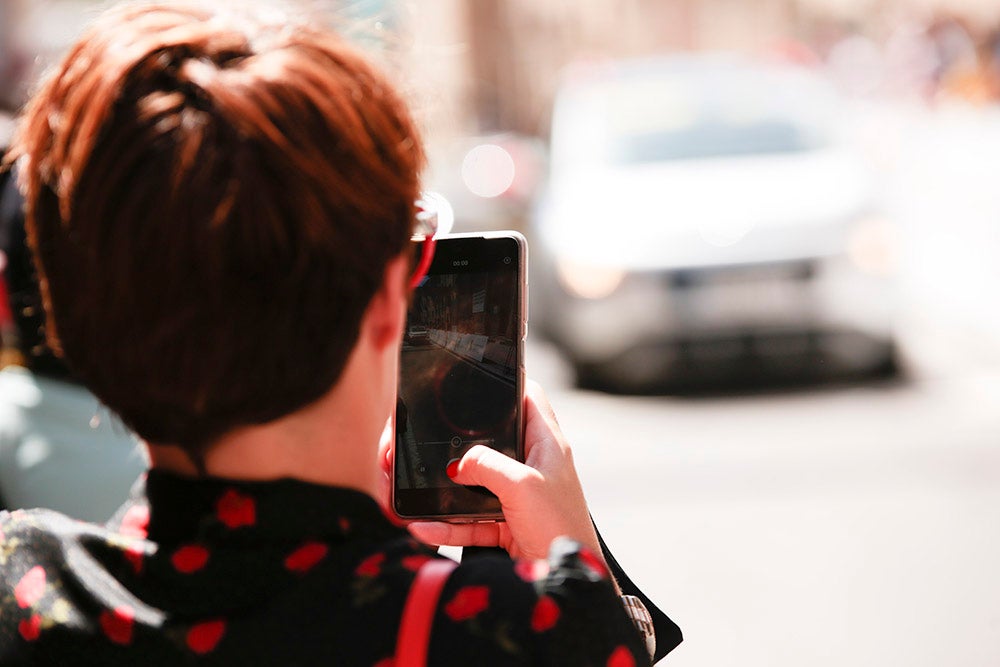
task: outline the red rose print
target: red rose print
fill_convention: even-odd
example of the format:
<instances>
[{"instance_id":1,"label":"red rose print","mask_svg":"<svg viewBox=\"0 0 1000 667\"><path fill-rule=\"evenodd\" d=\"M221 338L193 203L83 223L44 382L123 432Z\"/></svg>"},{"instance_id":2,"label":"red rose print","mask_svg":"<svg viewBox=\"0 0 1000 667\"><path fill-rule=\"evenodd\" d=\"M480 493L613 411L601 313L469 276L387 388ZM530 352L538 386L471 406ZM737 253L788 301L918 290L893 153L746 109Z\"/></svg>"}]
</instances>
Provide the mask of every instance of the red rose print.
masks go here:
<instances>
[{"instance_id":1,"label":"red rose print","mask_svg":"<svg viewBox=\"0 0 1000 667\"><path fill-rule=\"evenodd\" d=\"M141 547L137 544L132 544L125 547L123 554L125 558L132 567L137 575L141 572L143 567L145 554Z\"/></svg>"},{"instance_id":2,"label":"red rose print","mask_svg":"<svg viewBox=\"0 0 1000 667\"><path fill-rule=\"evenodd\" d=\"M32 606L44 595L46 584L46 576L44 568L39 565L30 569L21 579L15 587L14 592L15 598L20 608L27 608Z\"/></svg>"},{"instance_id":3,"label":"red rose print","mask_svg":"<svg viewBox=\"0 0 1000 667\"><path fill-rule=\"evenodd\" d=\"M226 621L219 619L215 620L203 622L192 627L187 634L186 638L186 642L189 648L194 652L198 654L205 654L214 650L226 631Z\"/></svg>"},{"instance_id":4,"label":"red rose print","mask_svg":"<svg viewBox=\"0 0 1000 667\"><path fill-rule=\"evenodd\" d=\"M394 656L389 658L385 658L377 662L373 667L395 667L395 660Z\"/></svg>"},{"instance_id":5,"label":"red rose print","mask_svg":"<svg viewBox=\"0 0 1000 667\"><path fill-rule=\"evenodd\" d=\"M40 636L42 621L41 616L37 614L33 614L30 618L22 620L18 626L19 634L27 641L31 642L36 640Z\"/></svg>"},{"instance_id":6,"label":"red rose print","mask_svg":"<svg viewBox=\"0 0 1000 667\"><path fill-rule=\"evenodd\" d=\"M547 562L543 560L525 560L517 560L514 567L515 572L521 579L529 583L532 583L545 577L548 573L550 568Z\"/></svg>"},{"instance_id":7,"label":"red rose print","mask_svg":"<svg viewBox=\"0 0 1000 667\"><path fill-rule=\"evenodd\" d=\"M351 526L351 522L345 517L341 517L339 520L339 526L342 531L346 532L350 531Z\"/></svg>"},{"instance_id":8,"label":"red rose print","mask_svg":"<svg viewBox=\"0 0 1000 667\"><path fill-rule=\"evenodd\" d=\"M585 548L582 548L579 553L579 557L582 563L599 576L603 578L608 578L608 572L606 567L602 561L591 551Z\"/></svg>"},{"instance_id":9,"label":"red rose print","mask_svg":"<svg viewBox=\"0 0 1000 667\"><path fill-rule=\"evenodd\" d=\"M208 561L210 554L207 549L199 545L187 545L181 547L174 552L171 557L171 561L175 569L184 574L190 574L203 568Z\"/></svg>"},{"instance_id":10,"label":"red rose print","mask_svg":"<svg viewBox=\"0 0 1000 667\"><path fill-rule=\"evenodd\" d=\"M473 618L489 607L489 588L485 586L466 586L459 590L451 600L445 605L445 612L452 620L457 622Z\"/></svg>"},{"instance_id":11,"label":"red rose print","mask_svg":"<svg viewBox=\"0 0 1000 667\"><path fill-rule=\"evenodd\" d=\"M611 655L607 662L607 667L635 667L636 663L630 651L624 646L619 646Z\"/></svg>"},{"instance_id":12,"label":"red rose print","mask_svg":"<svg viewBox=\"0 0 1000 667\"><path fill-rule=\"evenodd\" d=\"M418 554L405 557L402 560L402 564L404 568L410 571L415 572L419 571L421 567L433 558L424 554Z\"/></svg>"},{"instance_id":13,"label":"red rose print","mask_svg":"<svg viewBox=\"0 0 1000 667\"><path fill-rule=\"evenodd\" d=\"M126 606L120 606L112 610L106 610L102 612L99 618L99 622L105 635L114 643L124 645L130 643L132 639L134 620L134 610Z\"/></svg>"},{"instance_id":14,"label":"red rose print","mask_svg":"<svg viewBox=\"0 0 1000 667\"><path fill-rule=\"evenodd\" d=\"M538 633L544 632L555 626L560 616L561 612L559 607L555 601L548 595L542 595L536 604L532 614L531 623L532 630Z\"/></svg>"},{"instance_id":15,"label":"red rose print","mask_svg":"<svg viewBox=\"0 0 1000 667\"><path fill-rule=\"evenodd\" d=\"M292 572L299 573L304 573L309 571L323 559L327 554L329 549L325 544L318 542L307 542L292 553L284 560L285 568Z\"/></svg>"},{"instance_id":16,"label":"red rose print","mask_svg":"<svg viewBox=\"0 0 1000 667\"><path fill-rule=\"evenodd\" d=\"M252 525L256 523L256 504L252 497L240 493L234 489L229 489L221 496L216 505L217 515L222 523L231 529Z\"/></svg>"},{"instance_id":17,"label":"red rose print","mask_svg":"<svg viewBox=\"0 0 1000 667\"><path fill-rule=\"evenodd\" d=\"M147 506L133 505L126 512L119 528L119 532L124 535L143 538L147 537L149 518L149 510Z\"/></svg>"},{"instance_id":18,"label":"red rose print","mask_svg":"<svg viewBox=\"0 0 1000 667\"><path fill-rule=\"evenodd\" d=\"M381 571L381 566L386 557L384 553L376 553L362 561L358 566L355 571L358 576L369 577L376 577Z\"/></svg>"}]
</instances>

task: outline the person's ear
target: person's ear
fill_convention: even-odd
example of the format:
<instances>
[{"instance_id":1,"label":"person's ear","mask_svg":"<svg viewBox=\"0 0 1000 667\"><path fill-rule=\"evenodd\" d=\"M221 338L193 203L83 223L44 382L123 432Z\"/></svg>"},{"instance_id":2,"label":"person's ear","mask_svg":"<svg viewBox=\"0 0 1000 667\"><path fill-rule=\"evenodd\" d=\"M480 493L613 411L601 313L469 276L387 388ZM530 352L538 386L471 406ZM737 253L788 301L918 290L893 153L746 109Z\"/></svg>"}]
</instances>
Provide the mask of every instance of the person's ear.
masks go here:
<instances>
[{"instance_id":1,"label":"person's ear","mask_svg":"<svg viewBox=\"0 0 1000 667\"><path fill-rule=\"evenodd\" d=\"M385 268L382 282L369 304L364 317L362 328L376 348L382 349L389 345L399 346L405 324L408 301L407 281L410 265L408 253L404 252L389 260Z\"/></svg>"}]
</instances>

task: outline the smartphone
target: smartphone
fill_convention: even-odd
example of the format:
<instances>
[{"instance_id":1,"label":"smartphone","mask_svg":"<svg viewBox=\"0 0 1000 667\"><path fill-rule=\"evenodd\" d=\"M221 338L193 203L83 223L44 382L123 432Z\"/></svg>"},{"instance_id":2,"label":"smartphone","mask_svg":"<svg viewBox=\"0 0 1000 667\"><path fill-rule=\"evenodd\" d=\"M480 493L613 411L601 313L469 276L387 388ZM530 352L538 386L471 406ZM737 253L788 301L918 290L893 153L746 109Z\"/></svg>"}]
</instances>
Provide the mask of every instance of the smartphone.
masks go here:
<instances>
[{"instance_id":1,"label":"smartphone","mask_svg":"<svg viewBox=\"0 0 1000 667\"><path fill-rule=\"evenodd\" d=\"M524 237L514 231L448 235L437 240L434 258L426 277L415 290L409 311L400 356L400 376L396 409L396 437L393 469L392 502L395 513L402 518L461 522L502 520L499 499L483 487L468 487L452 482L445 471L450 462L462 457L472 446L485 445L523 461L524 342L526 333L527 247Z\"/></svg>"}]
</instances>

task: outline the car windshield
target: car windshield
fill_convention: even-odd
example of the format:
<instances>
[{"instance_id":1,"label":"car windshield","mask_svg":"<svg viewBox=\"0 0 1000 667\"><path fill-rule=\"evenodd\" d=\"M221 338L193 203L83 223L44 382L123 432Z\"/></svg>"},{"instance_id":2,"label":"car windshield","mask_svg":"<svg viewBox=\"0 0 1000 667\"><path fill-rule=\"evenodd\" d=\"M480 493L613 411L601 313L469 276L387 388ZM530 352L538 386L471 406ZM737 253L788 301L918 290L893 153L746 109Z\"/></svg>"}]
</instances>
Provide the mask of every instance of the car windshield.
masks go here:
<instances>
[{"instance_id":1,"label":"car windshield","mask_svg":"<svg viewBox=\"0 0 1000 667\"><path fill-rule=\"evenodd\" d=\"M569 114L579 115L569 125L588 129L589 138L576 142L573 152L587 161L624 165L654 162L797 153L819 149L829 143L829 105L823 86L808 76L792 71L760 69L720 68L708 71L651 71L627 72L619 77L582 87L573 93L566 107Z\"/></svg>"},{"instance_id":2,"label":"car windshield","mask_svg":"<svg viewBox=\"0 0 1000 667\"><path fill-rule=\"evenodd\" d=\"M761 154L771 154L799 152L813 149L817 146L805 130L786 120L774 118L764 118L747 124L734 125L715 119L704 119L685 128L676 130L624 134L612 137L608 145L610 162L622 164Z\"/></svg>"}]
</instances>

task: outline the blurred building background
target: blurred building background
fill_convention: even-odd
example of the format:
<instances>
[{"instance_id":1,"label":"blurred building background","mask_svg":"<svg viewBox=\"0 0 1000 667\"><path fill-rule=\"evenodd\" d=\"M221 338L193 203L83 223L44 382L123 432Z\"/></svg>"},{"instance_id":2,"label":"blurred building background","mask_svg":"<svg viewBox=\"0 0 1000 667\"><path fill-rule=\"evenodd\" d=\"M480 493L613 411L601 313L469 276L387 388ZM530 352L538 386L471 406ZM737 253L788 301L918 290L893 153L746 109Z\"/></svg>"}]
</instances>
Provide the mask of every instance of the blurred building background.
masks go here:
<instances>
[{"instance_id":1,"label":"blurred building background","mask_svg":"<svg viewBox=\"0 0 1000 667\"><path fill-rule=\"evenodd\" d=\"M542 3L529 0L428 0L418 3L386 3L381 9L394 17L416 106L420 109L431 144L439 158L431 178L457 199L460 223L464 209L472 227L523 225L521 207L533 196L538 180L544 178L544 154L537 151L547 138L554 94L568 67L664 53L725 50L784 58L821 69L852 99L914 104L919 110L953 102L989 107L1000 99L1000 5L988 0L616 0L550 0ZM478 136L508 149L518 170L507 189L490 202L466 197L456 170ZM883 164L894 159L884 136L869 148ZM879 133L869 125L858 130Z\"/></svg>"},{"instance_id":2,"label":"blurred building background","mask_svg":"<svg viewBox=\"0 0 1000 667\"><path fill-rule=\"evenodd\" d=\"M453 39L469 44L467 55L470 76L462 80L479 129L545 134L552 95L560 71L571 62L650 55L667 51L732 50L762 53L783 53L788 57L827 63L836 68L856 68L870 71L842 72L846 77L867 82L866 93L930 93L929 87L972 71L995 69L999 6L986 0L765 0L747 1L725 0L631 0L599 2L490 0L480 2L422 3L421 12L465 13L465 22ZM992 92L995 83L980 82Z\"/></svg>"},{"instance_id":3,"label":"blurred building background","mask_svg":"<svg viewBox=\"0 0 1000 667\"><path fill-rule=\"evenodd\" d=\"M978 102L995 101L1000 94L997 78L1000 32L1000 5L989 0L571 0L425 0L419 3L400 0L271 0L274 4L296 8L347 26L370 44L381 44L406 72L431 137L509 132L545 137L553 95L561 73L570 64L674 52L726 50L771 54L827 66L852 93L871 95L917 95L930 100L942 92ZM0 5L0 102L10 110L22 100L30 81L82 26L87 16L110 3L102 0L5 0Z\"/></svg>"}]
</instances>

